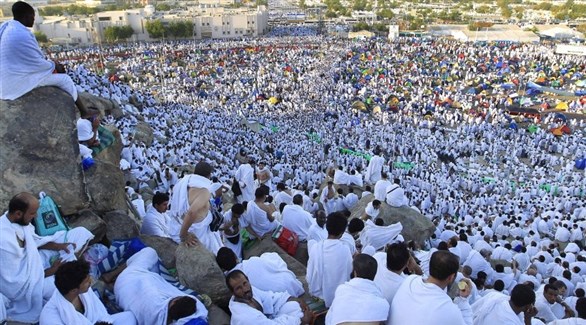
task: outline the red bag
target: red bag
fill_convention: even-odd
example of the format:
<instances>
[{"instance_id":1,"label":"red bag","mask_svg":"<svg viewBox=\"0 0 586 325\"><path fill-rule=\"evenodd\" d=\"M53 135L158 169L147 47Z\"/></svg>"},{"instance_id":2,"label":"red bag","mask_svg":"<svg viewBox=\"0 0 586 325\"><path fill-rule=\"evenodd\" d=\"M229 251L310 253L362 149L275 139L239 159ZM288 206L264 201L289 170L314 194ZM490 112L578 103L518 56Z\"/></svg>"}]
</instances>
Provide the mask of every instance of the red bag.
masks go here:
<instances>
[{"instance_id":1,"label":"red bag","mask_svg":"<svg viewBox=\"0 0 586 325\"><path fill-rule=\"evenodd\" d=\"M273 233L272 237L276 244L288 253L289 255L294 256L296 253L299 244L298 235L288 229L283 227L284 226L279 225Z\"/></svg>"}]
</instances>

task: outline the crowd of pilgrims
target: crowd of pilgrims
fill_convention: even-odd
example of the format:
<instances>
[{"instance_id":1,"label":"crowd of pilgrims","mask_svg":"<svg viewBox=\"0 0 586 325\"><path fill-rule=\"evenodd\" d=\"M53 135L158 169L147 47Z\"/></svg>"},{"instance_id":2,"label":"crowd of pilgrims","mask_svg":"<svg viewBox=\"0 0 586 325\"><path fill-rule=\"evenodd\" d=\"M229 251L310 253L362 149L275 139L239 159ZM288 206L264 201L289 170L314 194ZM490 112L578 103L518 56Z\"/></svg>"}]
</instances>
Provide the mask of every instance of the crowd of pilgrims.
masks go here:
<instances>
[{"instance_id":1,"label":"crowd of pilgrims","mask_svg":"<svg viewBox=\"0 0 586 325\"><path fill-rule=\"evenodd\" d=\"M464 281L451 309L445 309L446 321L457 319L467 324L495 324L488 316L510 297L517 321L539 323L582 324L584 298L586 267L583 232L586 226L586 172L575 167L576 161L586 157L585 120L578 114L586 109L586 98L561 98L545 94L527 94L527 82L557 80L562 89L574 92L585 71L585 57L555 54L551 45L508 43L471 44L442 39L424 40L404 37L392 42L380 39L348 40L315 35L307 29L276 28L269 36L257 39L139 43L75 49L49 55L66 64L78 90L113 100L125 113L121 118L104 117L101 124L114 124L121 132L123 144L121 168L128 176L127 190L142 217L150 209L153 192L173 193L173 187L199 162L206 162L215 168L211 177L217 189L228 189L238 181L244 194L233 199L240 204L258 199L259 179L249 184L241 176L244 164L254 169L253 175L268 170L269 180L262 183L270 189L277 221L283 220L281 202L294 206L293 197L300 194L312 223L322 229L322 235L298 234L306 240L329 238L333 233L315 218L322 209L335 220L338 210L352 210L358 200L353 191L335 190L332 196L320 195L320 186L331 179L335 188L345 184L392 206L386 192L395 182L403 192L404 204L421 213L435 224L435 232L422 247L409 242L410 253L416 260L392 269L384 246L374 249L346 241L351 253L373 255L379 265L374 280L387 303L383 319L371 319L389 324L407 324L411 320L397 316L407 308L426 308L435 301L411 299L402 285L404 269L438 280L430 269L435 251L450 251L458 257L461 269L450 282ZM343 287L353 285L349 274L334 284L320 286L311 283L316 262L309 247L308 284L331 307L327 322L351 316L336 297L362 291ZM567 102L568 117L557 112L514 116L508 113L517 108L546 109L562 101ZM150 146L135 139L136 125L143 120L153 129L154 139ZM368 278L362 266L371 261L361 256L348 269L358 278ZM366 230L379 213L371 202L365 212ZM387 253L399 259L406 246L394 242ZM324 266L334 279L345 259ZM571 134L555 135L549 130L567 125ZM222 243L215 247L205 246L220 257ZM374 188L386 181L381 197ZM384 272L395 272L399 278L385 278ZM403 302L392 302L395 292ZM351 233L359 239L361 227ZM571 323L555 321L569 316ZM364 295L377 295L373 289Z\"/></svg>"}]
</instances>

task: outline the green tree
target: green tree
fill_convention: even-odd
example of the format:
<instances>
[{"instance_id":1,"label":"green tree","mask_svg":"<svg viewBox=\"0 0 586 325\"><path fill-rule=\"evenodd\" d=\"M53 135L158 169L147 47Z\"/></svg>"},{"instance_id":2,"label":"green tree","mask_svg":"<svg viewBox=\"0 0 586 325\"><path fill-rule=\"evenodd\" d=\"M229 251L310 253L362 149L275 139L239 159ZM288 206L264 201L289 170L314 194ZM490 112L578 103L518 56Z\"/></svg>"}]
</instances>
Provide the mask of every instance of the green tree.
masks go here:
<instances>
[{"instance_id":1,"label":"green tree","mask_svg":"<svg viewBox=\"0 0 586 325\"><path fill-rule=\"evenodd\" d=\"M374 29L379 32L383 32L388 31L388 26L384 24L380 23L378 23L373 25Z\"/></svg>"},{"instance_id":2,"label":"green tree","mask_svg":"<svg viewBox=\"0 0 586 325\"><path fill-rule=\"evenodd\" d=\"M382 9L376 14L380 17L384 19L392 19L394 16L394 14L392 10L390 9Z\"/></svg>"},{"instance_id":3,"label":"green tree","mask_svg":"<svg viewBox=\"0 0 586 325\"><path fill-rule=\"evenodd\" d=\"M338 16L338 15L335 11L329 10L325 13L325 16L328 18L337 18Z\"/></svg>"},{"instance_id":4,"label":"green tree","mask_svg":"<svg viewBox=\"0 0 586 325\"><path fill-rule=\"evenodd\" d=\"M160 3L162 4L157 4L155 8L158 11L169 11L171 9L170 5L169 5L165 3Z\"/></svg>"},{"instance_id":5,"label":"green tree","mask_svg":"<svg viewBox=\"0 0 586 325\"><path fill-rule=\"evenodd\" d=\"M300 0L299 2L299 6L301 9L305 9L307 8L306 1L304 0Z\"/></svg>"},{"instance_id":6,"label":"green tree","mask_svg":"<svg viewBox=\"0 0 586 325\"><path fill-rule=\"evenodd\" d=\"M491 8L490 7L486 5L483 5L476 8L476 12L482 14L486 14L491 12Z\"/></svg>"},{"instance_id":7,"label":"green tree","mask_svg":"<svg viewBox=\"0 0 586 325\"><path fill-rule=\"evenodd\" d=\"M359 22L353 25L353 31L357 32L358 31L365 30L369 30L372 28L365 22Z\"/></svg>"},{"instance_id":8,"label":"green tree","mask_svg":"<svg viewBox=\"0 0 586 325\"><path fill-rule=\"evenodd\" d=\"M129 38L134 34L134 30L129 26L109 26L105 28L104 32L104 36L107 42L114 42L122 40L125 40Z\"/></svg>"},{"instance_id":9,"label":"green tree","mask_svg":"<svg viewBox=\"0 0 586 325\"><path fill-rule=\"evenodd\" d=\"M145 27L147 31L147 32L151 38L159 38L164 37L165 33L165 28L161 20L151 20L146 22Z\"/></svg>"},{"instance_id":10,"label":"green tree","mask_svg":"<svg viewBox=\"0 0 586 325\"><path fill-rule=\"evenodd\" d=\"M34 35L37 41L37 42L42 43L47 43L48 41L47 35L40 31L36 31L35 33L34 31Z\"/></svg>"},{"instance_id":11,"label":"green tree","mask_svg":"<svg viewBox=\"0 0 586 325\"><path fill-rule=\"evenodd\" d=\"M190 38L193 34L193 25L191 22L187 21L172 21L167 28L168 35L173 36L176 38Z\"/></svg>"}]
</instances>

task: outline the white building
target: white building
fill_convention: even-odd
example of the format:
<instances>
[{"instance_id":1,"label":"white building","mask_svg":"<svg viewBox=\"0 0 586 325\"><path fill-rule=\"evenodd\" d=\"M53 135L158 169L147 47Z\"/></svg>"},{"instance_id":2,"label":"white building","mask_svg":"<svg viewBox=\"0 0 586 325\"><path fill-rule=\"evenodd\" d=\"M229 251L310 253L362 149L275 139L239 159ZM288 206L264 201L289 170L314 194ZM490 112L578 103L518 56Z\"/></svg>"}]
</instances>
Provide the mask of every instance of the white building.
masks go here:
<instances>
[{"instance_id":1,"label":"white building","mask_svg":"<svg viewBox=\"0 0 586 325\"><path fill-rule=\"evenodd\" d=\"M92 44L104 41L104 30L110 26L130 26L134 30L133 41L151 41L145 26L149 20L159 19L165 24L178 20L194 22L194 39L217 38L230 38L246 36L253 37L264 34L268 27L268 12L264 6L255 9L195 8L183 14L153 14L153 10L136 9L116 11L101 12L89 17L49 17L38 19L35 24L35 29L44 33L53 42L66 44Z\"/></svg>"}]
</instances>

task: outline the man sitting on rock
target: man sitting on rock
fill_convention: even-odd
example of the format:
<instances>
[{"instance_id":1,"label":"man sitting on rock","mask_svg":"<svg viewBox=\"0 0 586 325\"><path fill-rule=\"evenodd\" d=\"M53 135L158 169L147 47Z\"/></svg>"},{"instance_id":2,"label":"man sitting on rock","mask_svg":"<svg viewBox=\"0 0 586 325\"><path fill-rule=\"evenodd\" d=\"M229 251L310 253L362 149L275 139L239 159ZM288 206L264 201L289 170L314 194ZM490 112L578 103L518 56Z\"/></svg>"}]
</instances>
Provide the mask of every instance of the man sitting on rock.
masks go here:
<instances>
[{"instance_id":1,"label":"man sitting on rock","mask_svg":"<svg viewBox=\"0 0 586 325\"><path fill-rule=\"evenodd\" d=\"M218 252L216 259L217 263L223 271L228 273L234 270L242 270L250 279L251 284L257 288L265 291L286 292L295 297L301 296L304 292L302 283L296 278L295 274L288 269L284 260L276 253L263 253L260 257L254 256L246 260L242 260L239 264L236 256L233 251L226 247L222 247Z\"/></svg>"},{"instance_id":2,"label":"man sitting on rock","mask_svg":"<svg viewBox=\"0 0 586 325\"><path fill-rule=\"evenodd\" d=\"M0 219L0 260L2 264L0 268L0 294L6 297L8 301L6 313L7 320L29 323L38 322L43 304L43 299L48 300L52 295L55 289L53 276L62 261L71 261L84 252L87 243L94 237L89 231L82 227L75 228L68 231L59 231L51 236L40 237L35 234L35 230L31 222L37 215L39 200L29 193L19 193L10 200L8 210Z\"/></svg>"},{"instance_id":3,"label":"man sitting on rock","mask_svg":"<svg viewBox=\"0 0 586 325\"><path fill-rule=\"evenodd\" d=\"M176 321L182 325L191 319L202 318L207 318L208 311L203 304L193 296L187 295L169 283L160 276L157 268L159 257L153 248L146 247L128 259L125 266L115 282L114 291L118 304L126 311L131 311L135 316L139 324L170 324Z\"/></svg>"},{"instance_id":4,"label":"man sitting on rock","mask_svg":"<svg viewBox=\"0 0 586 325\"><path fill-rule=\"evenodd\" d=\"M32 28L35 20L35 12L32 6L22 1L13 3L12 10L14 19L6 22L0 26L0 99L7 100L14 100L29 92L35 88L45 86L54 86L63 90L72 96L80 112L84 113L85 109L78 96L76 87L72 80L65 72L64 67L49 60L46 60L34 36L28 28Z\"/></svg>"},{"instance_id":5,"label":"man sitting on rock","mask_svg":"<svg viewBox=\"0 0 586 325\"><path fill-rule=\"evenodd\" d=\"M57 289L51 298L44 307L41 314L40 325L72 324L81 325L92 325L97 322L107 322L116 325L131 325L136 324L136 320L134 316L131 312L123 312L111 315L107 311L105 307L98 297L91 288L92 279L89 273L89 264L84 261L72 261L61 265L55 274L55 285Z\"/></svg>"},{"instance_id":6,"label":"man sitting on rock","mask_svg":"<svg viewBox=\"0 0 586 325\"><path fill-rule=\"evenodd\" d=\"M148 209L144 218L141 229L141 234L170 238L169 229L169 224L170 220L167 214L169 199L169 194L157 192L152 199L152 205Z\"/></svg>"},{"instance_id":7,"label":"man sitting on rock","mask_svg":"<svg viewBox=\"0 0 586 325\"><path fill-rule=\"evenodd\" d=\"M171 224L171 238L177 242L184 242L189 246L193 246L201 242L208 250L215 254L223 244L219 232L211 232L209 226L213 219L210 209L212 190L212 183L210 179L214 168L209 164L205 162L199 162L194 169L194 173L186 175L180 180L174 188L173 194L171 198L171 208L169 212L172 219Z\"/></svg>"},{"instance_id":8,"label":"man sitting on rock","mask_svg":"<svg viewBox=\"0 0 586 325\"><path fill-rule=\"evenodd\" d=\"M394 179L394 183L386 188L386 202L392 207L400 207L405 206L409 204L409 200L406 196L403 188L401 188L399 179Z\"/></svg>"},{"instance_id":9,"label":"man sitting on rock","mask_svg":"<svg viewBox=\"0 0 586 325\"><path fill-rule=\"evenodd\" d=\"M264 291L256 288L251 285L246 275L241 270L235 270L227 274L226 283L233 295L229 303L229 307L232 314L231 325L267 324L277 324L300 325L310 324L312 318L312 314L307 305L301 300L291 297L287 292L276 292Z\"/></svg>"}]
</instances>

